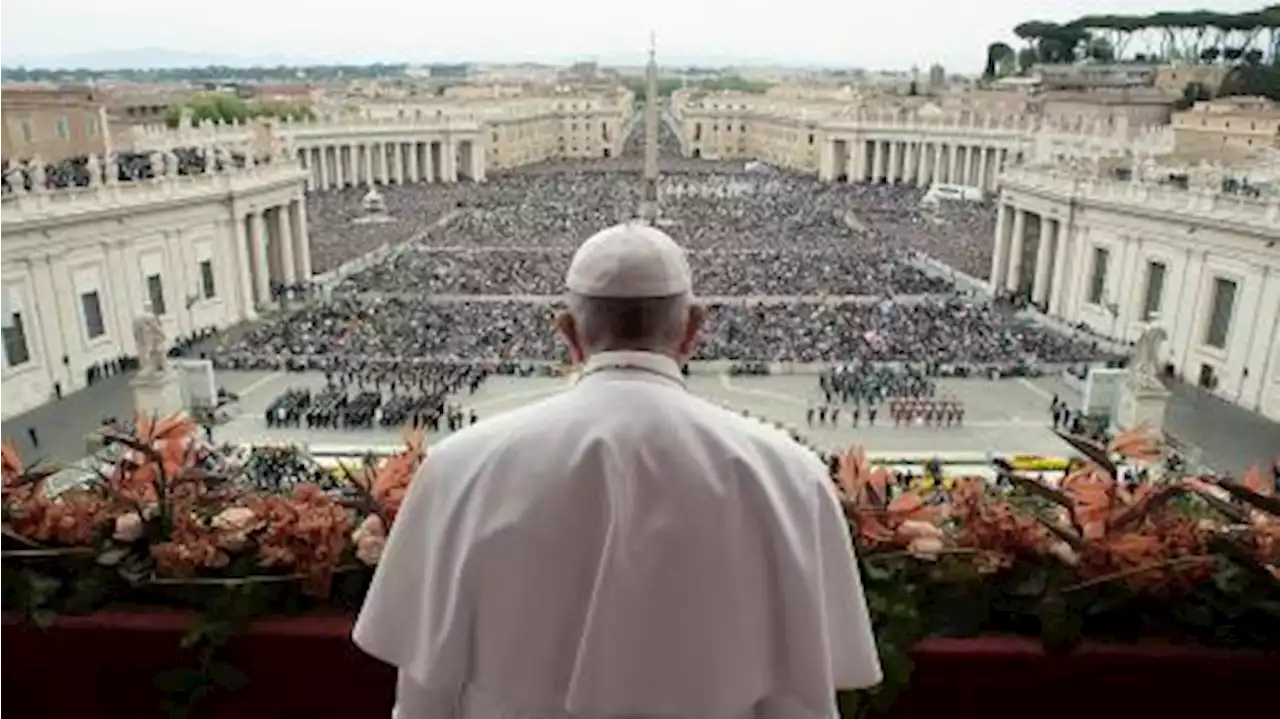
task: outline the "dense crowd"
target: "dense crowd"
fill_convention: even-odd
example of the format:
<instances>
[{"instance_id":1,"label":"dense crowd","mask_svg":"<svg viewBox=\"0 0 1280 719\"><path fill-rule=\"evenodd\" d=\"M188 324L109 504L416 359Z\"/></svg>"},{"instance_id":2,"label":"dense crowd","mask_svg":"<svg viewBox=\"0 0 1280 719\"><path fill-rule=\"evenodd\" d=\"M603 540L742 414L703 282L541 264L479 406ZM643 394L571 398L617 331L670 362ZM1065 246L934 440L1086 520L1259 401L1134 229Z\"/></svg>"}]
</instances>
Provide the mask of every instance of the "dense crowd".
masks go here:
<instances>
[{"instance_id":1,"label":"dense crowd","mask_svg":"<svg viewBox=\"0 0 1280 719\"><path fill-rule=\"evenodd\" d=\"M838 304L809 301L774 303L711 304L697 359L823 362L865 361L910 361L925 356L940 364L1002 365L1034 359L1039 362L1060 363L1084 361L1098 354L1096 348L1017 320L990 307L950 298L905 304L891 302ZM300 310L287 318L258 326L232 342L218 344L211 356L223 367L323 367L331 357L432 358L460 361L565 360L564 352L552 329L554 304L508 301L436 302L424 298L399 295L384 297L346 297Z\"/></svg>"},{"instance_id":2,"label":"dense crowd","mask_svg":"<svg viewBox=\"0 0 1280 719\"><path fill-rule=\"evenodd\" d=\"M925 190L904 186L858 184L846 186L857 217L874 234L912 251L927 255L959 271L978 279L987 279L990 272L996 217L994 210L985 203L943 201L933 206L921 205Z\"/></svg>"},{"instance_id":3,"label":"dense crowd","mask_svg":"<svg viewBox=\"0 0 1280 719\"><path fill-rule=\"evenodd\" d=\"M922 269L921 254L981 278L989 268L995 212L986 204L945 202L923 207L921 192L912 188L828 183L786 173L740 169L735 172L663 173L660 225L689 250L698 293L712 299L697 360L726 360L742 368L775 361L851 363L907 362L928 357L932 374L1002 371L1016 364L1088 362L1099 354L1098 347L1023 322L1000 306L971 302L958 295L950 278ZM380 190L388 210L382 222L369 221L365 187L313 194L308 198L314 265L320 272L364 256L363 266L350 268L329 298L216 342L209 355L220 367L330 370L335 362L353 360L377 367L438 361L485 363L566 360L551 325L572 251L586 236L635 216L645 185L639 172L550 168L545 166L495 174L484 184L388 186ZM888 396L926 398L925 387L872 373L851 391L868 395L853 404L882 403ZM637 115L636 127L621 159L639 154L643 122ZM663 155L678 156L678 142L663 123ZM353 422L378 422L364 413ZM836 300L850 294L860 301Z\"/></svg>"}]
</instances>

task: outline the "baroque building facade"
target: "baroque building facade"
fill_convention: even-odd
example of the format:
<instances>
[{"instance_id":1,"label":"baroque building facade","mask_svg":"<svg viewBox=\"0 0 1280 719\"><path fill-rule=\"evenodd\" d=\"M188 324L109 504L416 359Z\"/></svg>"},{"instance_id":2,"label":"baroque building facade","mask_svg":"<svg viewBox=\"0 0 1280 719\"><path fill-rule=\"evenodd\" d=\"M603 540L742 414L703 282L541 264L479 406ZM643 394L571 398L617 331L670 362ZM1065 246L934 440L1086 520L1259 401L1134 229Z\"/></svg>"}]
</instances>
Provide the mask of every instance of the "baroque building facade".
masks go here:
<instances>
[{"instance_id":1,"label":"baroque building facade","mask_svg":"<svg viewBox=\"0 0 1280 719\"><path fill-rule=\"evenodd\" d=\"M939 182L976 188L995 200L998 216L992 266L985 280L994 292L1023 294L1060 321L1124 342L1134 341L1151 324L1162 326L1170 338L1159 350L1169 372L1236 404L1280 422L1280 154L1276 148L1276 107L1251 100L1216 101L1175 116L1173 125L1142 121L1143 115L1064 118L1037 113L982 112L981 107L1003 108L1007 103L966 103L963 98L878 98L846 93L800 93L794 91L765 94L676 92L671 103L671 119L686 157L763 161L831 181L901 184L928 187ZM1222 147L1243 151L1226 156Z\"/></svg>"},{"instance_id":2,"label":"baroque building facade","mask_svg":"<svg viewBox=\"0 0 1280 719\"><path fill-rule=\"evenodd\" d=\"M3 301L2 413L6 419L86 386L100 365L137 354L131 326L138 315L154 311L172 339L253 319L275 307L275 287L295 285L312 279L304 192L391 183L483 181L487 172L558 158L610 157L620 152L633 112L630 92L612 89L606 92L391 103L372 100L353 106L336 103L310 122L204 124L173 129L144 123L118 128L118 147L136 152L166 153L181 148L198 148L205 154L258 158L240 167L226 161L220 171L186 176L166 169L153 179L118 183L107 155L91 151L97 175L88 187L24 191L17 182L6 186L1 217L4 248L0 297Z\"/></svg>"},{"instance_id":3,"label":"baroque building facade","mask_svg":"<svg viewBox=\"0 0 1280 719\"><path fill-rule=\"evenodd\" d=\"M311 274L301 168L285 161L193 176L162 175L149 180L49 191L7 193L3 201L3 375L3 416L9 417L86 386L95 367L136 353L132 328L135 318L147 311L158 315L171 339L252 319L272 306L272 285L291 284Z\"/></svg>"}]
</instances>

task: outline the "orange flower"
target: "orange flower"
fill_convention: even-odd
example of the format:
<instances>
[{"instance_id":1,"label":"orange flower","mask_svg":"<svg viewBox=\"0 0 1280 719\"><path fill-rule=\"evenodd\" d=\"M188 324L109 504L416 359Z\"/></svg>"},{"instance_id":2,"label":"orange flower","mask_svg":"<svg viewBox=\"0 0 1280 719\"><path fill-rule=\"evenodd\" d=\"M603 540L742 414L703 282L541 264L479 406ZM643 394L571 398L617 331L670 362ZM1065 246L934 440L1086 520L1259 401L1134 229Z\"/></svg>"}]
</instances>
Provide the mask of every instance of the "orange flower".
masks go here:
<instances>
[{"instance_id":1,"label":"orange flower","mask_svg":"<svg viewBox=\"0 0 1280 719\"><path fill-rule=\"evenodd\" d=\"M871 547L882 545L904 547L921 538L918 527L903 529L905 522L935 524L943 517L939 509L927 506L917 492L906 492L890 500L890 473L883 468L872 468L863 448L857 446L839 456L836 471L836 480L845 512L855 530L855 537L861 544ZM922 544L936 552L942 535L940 531L936 536L931 536Z\"/></svg>"},{"instance_id":2,"label":"orange flower","mask_svg":"<svg viewBox=\"0 0 1280 719\"><path fill-rule=\"evenodd\" d=\"M266 567L279 568L302 573L306 576L308 590L318 595L326 594L333 571L342 559L353 523L350 515L344 508L313 484L297 485L291 497L266 496L257 498L250 506L266 526L256 534L259 561Z\"/></svg>"},{"instance_id":3,"label":"orange flower","mask_svg":"<svg viewBox=\"0 0 1280 719\"><path fill-rule=\"evenodd\" d=\"M157 485L162 475L171 486L190 465L193 459L190 442L198 427L194 421L180 414L172 414L156 420L140 413L136 417L137 430L134 436L126 439L126 443L142 448L125 452L117 462L111 477L111 487L130 500L151 502L157 500Z\"/></svg>"},{"instance_id":4,"label":"orange flower","mask_svg":"<svg viewBox=\"0 0 1280 719\"><path fill-rule=\"evenodd\" d=\"M115 523L108 513L109 503L96 493L83 490L72 490L50 499L42 486L37 485L26 489L8 506L9 526L18 535L38 543L63 547L84 547L92 545L95 538L106 525Z\"/></svg>"},{"instance_id":5,"label":"orange flower","mask_svg":"<svg viewBox=\"0 0 1280 719\"><path fill-rule=\"evenodd\" d=\"M413 479L425 457L426 452L424 435L419 432L405 434L406 449L384 460L375 472L372 482L371 492L388 522L393 521Z\"/></svg>"},{"instance_id":6,"label":"orange flower","mask_svg":"<svg viewBox=\"0 0 1280 719\"><path fill-rule=\"evenodd\" d=\"M1140 463L1150 463L1158 461L1162 456L1159 439L1154 432L1145 428L1138 427L1122 432L1113 439L1108 448L1109 452Z\"/></svg>"}]
</instances>

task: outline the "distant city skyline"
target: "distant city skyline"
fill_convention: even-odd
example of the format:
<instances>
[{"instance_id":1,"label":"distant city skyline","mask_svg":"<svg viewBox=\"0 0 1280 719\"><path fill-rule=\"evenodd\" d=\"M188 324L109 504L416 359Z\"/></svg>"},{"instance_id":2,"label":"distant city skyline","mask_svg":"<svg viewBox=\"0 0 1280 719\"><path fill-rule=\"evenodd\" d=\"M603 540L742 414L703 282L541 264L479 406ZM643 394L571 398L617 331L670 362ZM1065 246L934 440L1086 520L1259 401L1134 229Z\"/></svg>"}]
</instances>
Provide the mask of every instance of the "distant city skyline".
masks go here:
<instances>
[{"instance_id":1,"label":"distant city skyline","mask_svg":"<svg viewBox=\"0 0 1280 719\"><path fill-rule=\"evenodd\" d=\"M657 32L659 57L664 65L775 65L905 71L941 63L949 72L974 73L982 69L987 44L998 39L1014 44L1013 26L1030 19L1066 21L1085 14L1137 14L1205 8L1204 0L1154 2L1135 0L991 0L978 6L907 0L871 5L830 0L801 0L755 5L719 0L648 0L618 22L616 8L605 14L589 0L546 0L537 4L509 0L475 0L461 5L403 4L395 0L362 0L338 11L295 0L221 0L215 3L179 5L169 0L5 0L0 21L0 60L6 66L116 68L208 65L363 64L378 62L540 62L556 64L593 60L608 65L643 65L650 28ZM1263 8L1265 1L1219 0L1211 5L1215 12L1241 12Z\"/></svg>"}]
</instances>

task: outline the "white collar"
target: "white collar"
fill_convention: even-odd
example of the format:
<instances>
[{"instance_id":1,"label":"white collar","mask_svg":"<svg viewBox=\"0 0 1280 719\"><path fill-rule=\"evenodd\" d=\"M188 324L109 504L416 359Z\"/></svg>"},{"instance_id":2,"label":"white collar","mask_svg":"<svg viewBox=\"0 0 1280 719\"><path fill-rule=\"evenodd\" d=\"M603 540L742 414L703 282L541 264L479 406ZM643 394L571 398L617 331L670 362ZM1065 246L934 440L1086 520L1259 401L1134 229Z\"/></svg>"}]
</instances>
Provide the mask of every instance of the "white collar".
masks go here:
<instances>
[{"instance_id":1,"label":"white collar","mask_svg":"<svg viewBox=\"0 0 1280 719\"><path fill-rule=\"evenodd\" d=\"M651 375L675 382L683 387L685 383L678 364L669 356L647 351L608 351L595 354L588 358L578 375L578 382L590 376L606 372L623 371L632 371Z\"/></svg>"}]
</instances>

